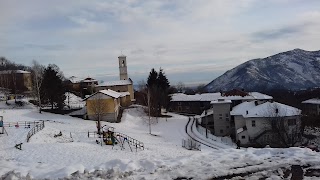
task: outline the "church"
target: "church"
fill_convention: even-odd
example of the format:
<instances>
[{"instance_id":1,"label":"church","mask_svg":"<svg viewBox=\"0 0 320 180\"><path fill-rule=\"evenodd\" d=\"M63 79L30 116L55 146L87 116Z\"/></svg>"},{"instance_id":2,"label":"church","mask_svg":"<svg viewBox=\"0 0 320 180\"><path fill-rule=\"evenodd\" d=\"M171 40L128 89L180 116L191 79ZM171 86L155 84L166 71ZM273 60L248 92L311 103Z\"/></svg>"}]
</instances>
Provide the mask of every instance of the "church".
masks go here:
<instances>
[{"instance_id":1,"label":"church","mask_svg":"<svg viewBox=\"0 0 320 180\"><path fill-rule=\"evenodd\" d=\"M99 84L95 86L95 92L99 92L101 90L106 90L110 89L119 93L124 94L126 93L130 95L130 99L131 103L135 101L133 85L133 81L128 77L127 64L127 60L125 55L122 55L118 57L119 68L120 78L118 81L106 81L103 83Z\"/></svg>"}]
</instances>

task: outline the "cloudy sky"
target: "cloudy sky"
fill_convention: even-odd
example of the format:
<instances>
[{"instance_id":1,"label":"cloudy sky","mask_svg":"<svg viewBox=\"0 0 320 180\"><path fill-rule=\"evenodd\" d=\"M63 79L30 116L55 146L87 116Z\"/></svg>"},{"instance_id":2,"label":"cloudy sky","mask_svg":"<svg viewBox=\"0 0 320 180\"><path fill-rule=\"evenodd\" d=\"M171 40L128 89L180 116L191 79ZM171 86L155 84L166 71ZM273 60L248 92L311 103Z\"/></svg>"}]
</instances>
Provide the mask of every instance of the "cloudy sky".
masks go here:
<instances>
[{"instance_id":1,"label":"cloudy sky","mask_svg":"<svg viewBox=\"0 0 320 180\"><path fill-rule=\"evenodd\" d=\"M163 68L172 84L179 82L190 83L207 83L228 70L248 60L268 56L280 52L298 48L309 50L320 50L320 0L314 0L153 0L30 0L26 1L10 0L0 0L0 55L18 63L30 65L32 60L34 59L45 65L52 63L58 65L67 77L73 76L82 77L94 77L100 80L114 80L118 78L118 69L117 58L121 53L127 56L129 76L136 82L146 78L151 68Z\"/></svg>"}]
</instances>

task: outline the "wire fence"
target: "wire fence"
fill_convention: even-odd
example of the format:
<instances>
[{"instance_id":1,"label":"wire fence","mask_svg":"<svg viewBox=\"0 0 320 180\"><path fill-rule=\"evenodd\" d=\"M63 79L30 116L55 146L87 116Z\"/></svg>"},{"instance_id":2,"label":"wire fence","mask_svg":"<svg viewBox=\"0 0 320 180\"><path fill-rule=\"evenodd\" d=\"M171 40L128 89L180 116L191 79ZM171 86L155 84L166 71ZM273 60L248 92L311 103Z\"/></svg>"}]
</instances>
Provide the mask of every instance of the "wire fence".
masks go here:
<instances>
[{"instance_id":1,"label":"wire fence","mask_svg":"<svg viewBox=\"0 0 320 180\"><path fill-rule=\"evenodd\" d=\"M41 130L45 127L44 121L39 121L41 122L37 124L28 132L27 137L27 142L29 142L30 138L35 134Z\"/></svg>"},{"instance_id":2,"label":"wire fence","mask_svg":"<svg viewBox=\"0 0 320 180\"><path fill-rule=\"evenodd\" d=\"M14 127L18 128L19 127L30 128L36 126L36 125L41 123L44 121L18 121L14 122L4 122L3 125L5 127Z\"/></svg>"}]
</instances>

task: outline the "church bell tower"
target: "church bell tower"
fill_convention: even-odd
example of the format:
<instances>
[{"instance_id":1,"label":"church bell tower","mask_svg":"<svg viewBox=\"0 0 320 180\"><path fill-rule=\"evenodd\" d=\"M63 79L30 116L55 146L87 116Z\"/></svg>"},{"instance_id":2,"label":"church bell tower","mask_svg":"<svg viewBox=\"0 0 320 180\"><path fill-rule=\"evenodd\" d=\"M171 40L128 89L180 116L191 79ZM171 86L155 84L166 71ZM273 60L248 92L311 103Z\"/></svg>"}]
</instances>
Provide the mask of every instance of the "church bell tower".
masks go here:
<instances>
[{"instance_id":1,"label":"church bell tower","mask_svg":"<svg viewBox=\"0 0 320 180\"><path fill-rule=\"evenodd\" d=\"M121 80L128 80L127 67L126 56L122 55L118 57L119 63L120 81Z\"/></svg>"}]
</instances>

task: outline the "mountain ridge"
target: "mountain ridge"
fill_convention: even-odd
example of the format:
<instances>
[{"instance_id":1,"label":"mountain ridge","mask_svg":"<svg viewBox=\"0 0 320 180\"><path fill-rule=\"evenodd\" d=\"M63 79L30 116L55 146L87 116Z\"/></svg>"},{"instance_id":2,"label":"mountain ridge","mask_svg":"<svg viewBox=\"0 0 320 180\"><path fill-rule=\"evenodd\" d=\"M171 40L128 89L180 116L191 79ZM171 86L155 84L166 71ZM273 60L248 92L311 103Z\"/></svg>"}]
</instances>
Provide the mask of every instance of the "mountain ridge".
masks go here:
<instances>
[{"instance_id":1,"label":"mountain ridge","mask_svg":"<svg viewBox=\"0 0 320 180\"><path fill-rule=\"evenodd\" d=\"M316 51L308 51L301 49L295 49L289 51L283 52L263 58L253 59L241 64L230 70L229 70L209 83L204 87L206 91L211 92L224 91L237 88L246 90L247 91L263 91L275 89L285 89L296 90L314 87L320 87L320 50Z\"/></svg>"}]
</instances>

